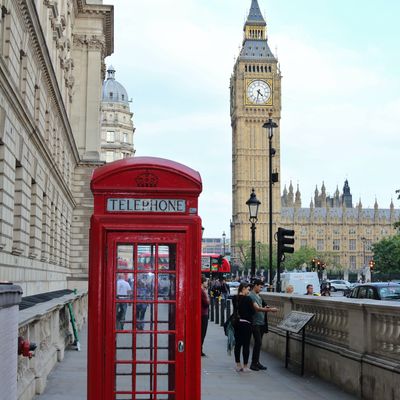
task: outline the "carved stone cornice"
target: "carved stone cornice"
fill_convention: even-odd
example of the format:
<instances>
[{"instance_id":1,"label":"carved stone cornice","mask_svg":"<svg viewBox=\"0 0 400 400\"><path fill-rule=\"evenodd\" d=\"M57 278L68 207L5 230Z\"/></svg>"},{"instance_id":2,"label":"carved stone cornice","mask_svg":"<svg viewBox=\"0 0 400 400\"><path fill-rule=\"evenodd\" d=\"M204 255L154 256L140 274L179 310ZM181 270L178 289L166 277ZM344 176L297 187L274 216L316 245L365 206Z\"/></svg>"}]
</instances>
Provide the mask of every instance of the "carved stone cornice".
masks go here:
<instances>
[{"instance_id":1,"label":"carved stone cornice","mask_svg":"<svg viewBox=\"0 0 400 400\"><path fill-rule=\"evenodd\" d=\"M75 48L86 48L89 50L97 50L101 51L104 55L106 45L105 42L105 38L100 36L92 35L77 34L73 34L73 44Z\"/></svg>"},{"instance_id":2,"label":"carved stone cornice","mask_svg":"<svg viewBox=\"0 0 400 400\"><path fill-rule=\"evenodd\" d=\"M112 54L114 49L114 6L110 5L94 4L87 4L85 0L74 0L75 10L75 17L78 18L81 14L82 16L91 14L103 18L103 30L105 39L105 43L104 56L106 57Z\"/></svg>"}]
</instances>

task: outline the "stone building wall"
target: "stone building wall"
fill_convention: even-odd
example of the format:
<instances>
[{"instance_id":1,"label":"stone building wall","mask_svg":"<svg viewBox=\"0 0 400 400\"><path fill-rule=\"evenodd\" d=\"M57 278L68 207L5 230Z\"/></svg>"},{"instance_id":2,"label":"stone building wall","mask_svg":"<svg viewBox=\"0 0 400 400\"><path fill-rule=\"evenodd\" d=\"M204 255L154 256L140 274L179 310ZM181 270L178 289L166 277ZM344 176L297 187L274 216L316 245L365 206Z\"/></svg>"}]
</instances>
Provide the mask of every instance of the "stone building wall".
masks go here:
<instances>
[{"instance_id":1,"label":"stone building wall","mask_svg":"<svg viewBox=\"0 0 400 400\"><path fill-rule=\"evenodd\" d=\"M85 154L90 153L96 164L100 155L95 153L95 142L99 143L99 107L104 57L112 52L112 7L100 5L87 5L85 0L35 1L0 0L1 15L0 24L0 279L13 281L22 287L25 295L65 288L71 272L71 224L78 203L73 188L73 183L76 179L76 170ZM98 76L98 82L80 82L80 86L76 84L76 67L83 63L73 45L77 27L81 36L85 32L92 39L97 34L99 38L94 50L86 50L93 53L93 61L89 67L93 76ZM79 129L70 122L85 117L85 130ZM81 114L81 110L97 102L97 112ZM76 143L83 143L86 147L78 147ZM74 108L78 102L81 109Z\"/></svg>"}]
</instances>

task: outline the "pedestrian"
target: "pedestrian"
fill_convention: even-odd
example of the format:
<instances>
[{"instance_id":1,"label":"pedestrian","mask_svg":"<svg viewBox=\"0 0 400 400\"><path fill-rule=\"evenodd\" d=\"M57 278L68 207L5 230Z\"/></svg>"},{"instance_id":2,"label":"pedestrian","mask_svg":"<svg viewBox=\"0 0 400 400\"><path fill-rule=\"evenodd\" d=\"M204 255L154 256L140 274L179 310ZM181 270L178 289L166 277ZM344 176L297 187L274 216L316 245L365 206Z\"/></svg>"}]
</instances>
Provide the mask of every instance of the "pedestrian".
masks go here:
<instances>
[{"instance_id":1,"label":"pedestrian","mask_svg":"<svg viewBox=\"0 0 400 400\"><path fill-rule=\"evenodd\" d=\"M125 279L124 273L119 273L117 276L117 286L116 291L117 295L117 299L124 300L128 300L132 292L131 288L129 284ZM116 330L123 330L125 321L125 319L128 303L124 302L117 302L116 317Z\"/></svg>"},{"instance_id":2,"label":"pedestrian","mask_svg":"<svg viewBox=\"0 0 400 400\"><path fill-rule=\"evenodd\" d=\"M225 278L221 278L220 280L221 296L222 301L226 304L226 301L229 296L230 292L230 289L227 283L226 282Z\"/></svg>"},{"instance_id":3,"label":"pedestrian","mask_svg":"<svg viewBox=\"0 0 400 400\"><path fill-rule=\"evenodd\" d=\"M254 344L253 348L251 366L250 364L250 369L254 371L265 370L268 368L264 366L259 361L263 335L265 332L265 323L266 313L271 312L278 312L277 308L267 306L263 306L263 302L259 294L263 286L263 282L259 279L255 279L253 282L253 287L249 295L253 303L253 306L255 310L252 321L252 332L254 340Z\"/></svg>"},{"instance_id":4,"label":"pedestrian","mask_svg":"<svg viewBox=\"0 0 400 400\"><path fill-rule=\"evenodd\" d=\"M306 291L305 295L311 295L311 297L314 293L313 292L313 286L312 284L308 284L306 287Z\"/></svg>"},{"instance_id":5,"label":"pedestrian","mask_svg":"<svg viewBox=\"0 0 400 400\"><path fill-rule=\"evenodd\" d=\"M249 372L248 363L250 352L250 343L252 331L252 318L255 312L251 299L248 295L250 290L250 284L246 282L242 282L239 286L238 291L238 295L234 296L233 301L234 312L237 312L239 320L235 328L235 346L234 350L236 366L236 372ZM243 354L243 365L242 367L240 359L241 351Z\"/></svg>"},{"instance_id":6,"label":"pedestrian","mask_svg":"<svg viewBox=\"0 0 400 400\"><path fill-rule=\"evenodd\" d=\"M322 282L320 290L321 296L331 296L331 286L330 282Z\"/></svg>"},{"instance_id":7,"label":"pedestrian","mask_svg":"<svg viewBox=\"0 0 400 400\"><path fill-rule=\"evenodd\" d=\"M208 324L209 312L210 299L208 293L208 281L206 277L202 274L201 281L201 356L204 357L207 355L203 352L203 345L204 341L207 331Z\"/></svg>"},{"instance_id":8,"label":"pedestrian","mask_svg":"<svg viewBox=\"0 0 400 400\"><path fill-rule=\"evenodd\" d=\"M294 288L293 285L288 285L286 288L285 292L288 294L292 294L294 292Z\"/></svg>"}]
</instances>

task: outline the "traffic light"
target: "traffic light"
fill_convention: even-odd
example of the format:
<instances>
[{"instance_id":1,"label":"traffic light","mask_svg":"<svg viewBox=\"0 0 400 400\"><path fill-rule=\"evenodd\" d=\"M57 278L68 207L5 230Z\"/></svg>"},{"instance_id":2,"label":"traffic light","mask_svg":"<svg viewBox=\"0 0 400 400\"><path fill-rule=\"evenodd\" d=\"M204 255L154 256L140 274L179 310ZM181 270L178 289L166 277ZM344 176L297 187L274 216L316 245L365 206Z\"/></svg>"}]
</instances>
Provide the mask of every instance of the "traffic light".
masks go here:
<instances>
[{"instance_id":1,"label":"traffic light","mask_svg":"<svg viewBox=\"0 0 400 400\"><path fill-rule=\"evenodd\" d=\"M278 242L278 260L283 262L284 258L284 254L287 253L293 253L295 249L291 246L287 246L289 245L293 245L295 242L294 236L295 232L296 231L282 228L278 228L278 234L277 232Z\"/></svg>"},{"instance_id":2,"label":"traffic light","mask_svg":"<svg viewBox=\"0 0 400 400\"><path fill-rule=\"evenodd\" d=\"M374 270L375 262L372 258L369 262L369 267L371 272L372 271Z\"/></svg>"}]
</instances>

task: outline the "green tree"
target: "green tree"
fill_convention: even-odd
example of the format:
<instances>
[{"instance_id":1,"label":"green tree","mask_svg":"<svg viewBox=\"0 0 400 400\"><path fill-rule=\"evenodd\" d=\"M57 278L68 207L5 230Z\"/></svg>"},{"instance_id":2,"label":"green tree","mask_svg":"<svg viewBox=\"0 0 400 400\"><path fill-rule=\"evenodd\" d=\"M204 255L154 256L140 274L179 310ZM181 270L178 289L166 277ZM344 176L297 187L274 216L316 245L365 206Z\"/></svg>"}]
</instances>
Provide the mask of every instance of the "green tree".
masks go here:
<instances>
[{"instance_id":1,"label":"green tree","mask_svg":"<svg viewBox=\"0 0 400 400\"><path fill-rule=\"evenodd\" d=\"M394 236L385 238L378 242L372 245L372 249L374 254L375 267L375 271L386 273L393 273L400 272L400 234Z\"/></svg>"},{"instance_id":2,"label":"green tree","mask_svg":"<svg viewBox=\"0 0 400 400\"><path fill-rule=\"evenodd\" d=\"M303 266L303 264L307 264L307 267L310 267L312 259L318 258L318 253L314 248L306 247L301 247L300 249L291 254L285 254L285 260L283 265L285 269L289 271L295 269L301 269Z\"/></svg>"},{"instance_id":3,"label":"green tree","mask_svg":"<svg viewBox=\"0 0 400 400\"><path fill-rule=\"evenodd\" d=\"M241 270L247 271L251 269L251 241L240 241L235 245L238 250L240 266ZM257 269L269 269L269 246L258 241L255 248L256 254L256 263ZM273 247L272 260L273 268L276 268L276 246Z\"/></svg>"}]
</instances>

